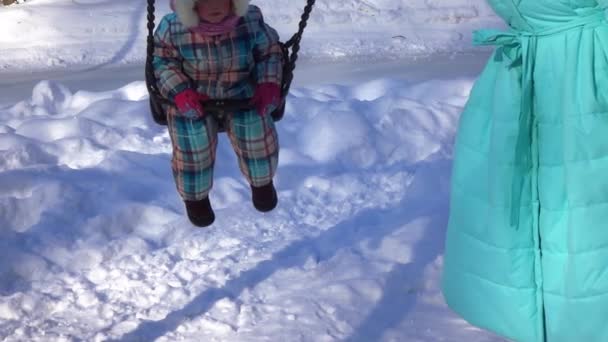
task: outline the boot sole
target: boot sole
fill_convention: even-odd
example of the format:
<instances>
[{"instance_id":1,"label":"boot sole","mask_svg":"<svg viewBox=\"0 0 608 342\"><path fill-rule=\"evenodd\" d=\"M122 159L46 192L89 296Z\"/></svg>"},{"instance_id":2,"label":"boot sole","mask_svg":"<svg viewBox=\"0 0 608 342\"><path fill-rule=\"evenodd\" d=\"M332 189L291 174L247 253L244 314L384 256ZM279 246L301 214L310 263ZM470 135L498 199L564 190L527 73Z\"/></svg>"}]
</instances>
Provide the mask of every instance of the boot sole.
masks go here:
<instances>
[{"instance_id":1,"label":"boot sole","mask_svg":"<svg viewBox=\"0 0 608 342\"><path fill-rule=\"evenodd\" d=\"M254 204L255 209L261 212L269 212L276 208L276 207L278 203L278 197L276 192L277 191L273 189L273 197L271 201L269 202L257 202L253 201L253 206Z\"/></svg>"},{"instance_id":2,"label":"boot sole","mask_svg":"<svg viewBox=\"0 0 608 342\"><path fill-rule=\"evenodd\" d=\"M195 226L198 227L202 228L207 227L213 224L215 220L215 216L211 216L213 217L199 217L197 218L189 217L190 222Z\"/></svg>"}]
</instances>

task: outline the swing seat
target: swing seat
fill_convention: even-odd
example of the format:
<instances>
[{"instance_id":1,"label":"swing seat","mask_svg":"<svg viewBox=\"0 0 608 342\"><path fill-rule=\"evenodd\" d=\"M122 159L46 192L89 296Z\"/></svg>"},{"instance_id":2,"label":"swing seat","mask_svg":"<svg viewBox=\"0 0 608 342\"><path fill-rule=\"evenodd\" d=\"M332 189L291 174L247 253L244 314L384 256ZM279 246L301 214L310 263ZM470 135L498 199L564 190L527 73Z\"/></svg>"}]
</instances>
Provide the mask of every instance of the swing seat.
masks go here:
<instances>
[{"instance_id":1,"label":"swing seat","mask_svg":"<svg viewBox=\"0 0 608 342\"><path fill-rule=\"evenodd\" d=\"M153 120L160 125L167 126L167 121L166 106L174 106L173 102L163 97L160 92L153 68L154 35L155 19L154 13L155 9L154 6L155 0L148 0L148 22L147 53L145 73L146 84L149 94L149 104ZM282 51L283 75L281 87L281 100L279 106L270 114L275 122L279 121L283 118L286 104L286 100L293 77L293 73L298 55L301 39L309 17L316 0L307 0L307 4L304 9L299 26L298 32L287 42L279 42ZM225 132L224 119L225 114L230 112L250 110L254 108L250 99L237 99L215 100L211 99L203 102L202 104L204 111L215 117L218 122L220 132Z\"/></svg>"},{"instance_id":2,"label":"swing seat","mask_svg":"<svg viewBox=\"0 0 608 342\"><path fill-rule=\"evenodd\" d=\"M224 132L225 128L223 124L226 113L251 110L255 107L251 104L251 99L238 99L216 100L211 99L201 103L205 112L215 117L218 123L218 128L220 132ZM173 102L163 97L157 87L157 82L152 68L146 68L146 82L150 84L148 88L154 89L149 92L149 103L152 116L156 124L167 126L167 116L164 106L174 106ZM281 87L281 96L279 105L271 114L273 121L277 122L283 118L286 104L286 98L288 94L289 88L286 81L290 83L293 78L293 70L287 60L288 50L284 43L280 42L282 52L283 70L283 81Z\"/></svg>"},{"instance_id":3,"label":"swing seat","mask_svg":"<svg viewBox=\"0 0 608 342\"><path fill-rule=\"evenodd\" d=\"M218 128L220 132L226 131L223 124L226 113L241 111L245 111L253 109L249 99L243 100L210 100L203 103L202 104L204 111L210 115L214 116L218 123ZM153 119L157 124L165 126L167 125L167 115L162 105L163 99L151 94L149 101ZM277 107L271 114L274 122L281 120L284 114L285 106L285 99L283 98L279 107ZM168 103L165 105L173 105L172 103Z\"/></svg>"},{"instance_id":4,"label":"swing seat","mask_svg":"<svg viewBox=\"0 0 608 342\"><path fill-rule=\"evenodd\" d=\"M241 102L235 102L224 100L211 100L201 103L205 112L215 117L218 122L220 132L226 131L225 130L222 123L226 113L240 111L244 111L253 109L249 99L244 100L233 100L236 101L243 101ZM167 125L167 116L162 104L164 101L155 94L151 93L149 99L152 116L155 123L165 126ZM270 114L275 122L280 121L284 115L285 107L285 98L281 98L281 104ZM173 105L171 102L166 105Z\"/></svg>"}]
</instances>

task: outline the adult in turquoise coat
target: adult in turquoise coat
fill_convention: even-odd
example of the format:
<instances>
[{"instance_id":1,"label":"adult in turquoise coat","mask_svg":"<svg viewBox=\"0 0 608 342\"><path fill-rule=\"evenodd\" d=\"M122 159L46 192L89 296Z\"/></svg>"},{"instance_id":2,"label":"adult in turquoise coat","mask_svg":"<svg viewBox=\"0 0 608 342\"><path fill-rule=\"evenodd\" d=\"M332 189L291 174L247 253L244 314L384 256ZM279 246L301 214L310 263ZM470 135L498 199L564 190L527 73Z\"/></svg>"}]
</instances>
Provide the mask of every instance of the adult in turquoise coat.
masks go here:
<instances>
[{"instance_id":1,"label":"adult in turquoise coat","mask_svg":"<svg viewBox=\"0 0 608 342\"><path fill-rule=\"evenodd\" d=\"M511 28L505 32L488 30L474 33L477 44L496 45L496 50L475 85L461 118L456 144L452 181L451 204L444 265L443 289L448 305L471 323L513 340L524 342L608 342L608 26L604 12L608 0L488 0L496 12Z\"/></svg>"}]
</instances>

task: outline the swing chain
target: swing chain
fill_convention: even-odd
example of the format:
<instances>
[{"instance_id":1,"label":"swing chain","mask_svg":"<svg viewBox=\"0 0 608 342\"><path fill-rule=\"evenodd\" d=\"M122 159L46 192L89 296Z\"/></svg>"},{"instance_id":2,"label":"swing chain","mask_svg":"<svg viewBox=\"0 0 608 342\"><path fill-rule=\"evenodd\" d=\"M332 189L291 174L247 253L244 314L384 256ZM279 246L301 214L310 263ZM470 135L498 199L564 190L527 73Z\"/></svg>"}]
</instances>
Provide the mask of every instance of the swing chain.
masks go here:
<instances>
[{"instance_id":1,"label":"swing chain","mask_svg":"<svg viewBox=\"0 0 608 342\"><path fill-rule=\"evenodd\" d=\"M314 5L316 0L307 0L307 3L305 7L299 23L299 28L297 33L290 39L284 44L285 51L289 51L290 47L292 50L291 54L285 54L288 56L289 60L287 64L287 69L285 73L285 78L283 87L283 94L285 97L288 93L294 76L293 72L296 66L296 62L298 58L298 53L300 49L300 43L305 29Z\"/></svg>"},{"instance_id":2,"label":"swing chain","mask_svg":"<svg viewBox=\"0 0 608 342\"><path fill-rule=\"evenodd\" d=\"M148 89L149 93L159 99L163 99L157 87L156 77L154 73L153 66L154 42L155 16L155 0L148 0L147 11L147 27L148 31L147 42L147 53L145 69L146 84Z\"/></svg>"}]
</instances>

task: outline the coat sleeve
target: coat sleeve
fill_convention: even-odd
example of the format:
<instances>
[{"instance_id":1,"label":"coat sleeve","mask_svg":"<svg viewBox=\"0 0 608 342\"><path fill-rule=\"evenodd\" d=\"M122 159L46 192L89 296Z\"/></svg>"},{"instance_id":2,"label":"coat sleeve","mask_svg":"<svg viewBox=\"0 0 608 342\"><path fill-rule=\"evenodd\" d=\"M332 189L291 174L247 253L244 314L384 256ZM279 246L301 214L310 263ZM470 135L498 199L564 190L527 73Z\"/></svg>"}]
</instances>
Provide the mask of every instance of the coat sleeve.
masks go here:
<instances>
[{"instance_id":1,"label":"coat sleeve","mask_svg":"<svg viewBox=\"0 0 608 342\"><path fill-rule=\"evenodd\" d=\"M283 60L282 51L279 42L279 36L277 32L263 21L263 17L260 16L255 36L254 53L254 59L256 64L255 71L255 79L257 84L271 82L281 85L283 75Z\"/></svg>"},{"instance_id":2,"label":"coat sleeve","mask_svg":"<svg viewBox=\"0 0 608 342\"><path fill-rule=\"evenodd\" d=\"M154 53L153 66L159 89L162 95L171 100L180 92L190 87L190 79L183 73L182 68L183 59L172 41L171 32L171 22L165 17L159 24L154 37Z\"/></svg>"}]
</instances>

